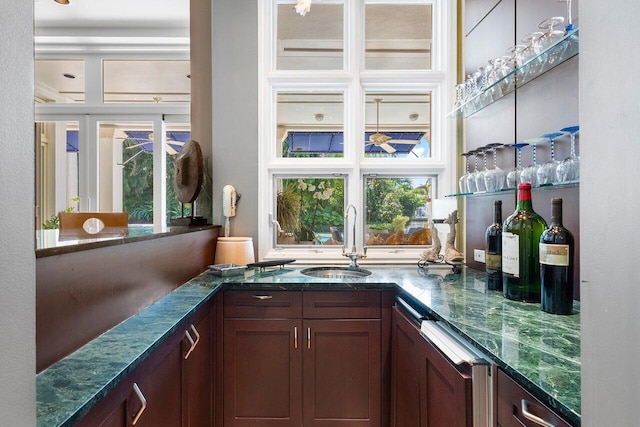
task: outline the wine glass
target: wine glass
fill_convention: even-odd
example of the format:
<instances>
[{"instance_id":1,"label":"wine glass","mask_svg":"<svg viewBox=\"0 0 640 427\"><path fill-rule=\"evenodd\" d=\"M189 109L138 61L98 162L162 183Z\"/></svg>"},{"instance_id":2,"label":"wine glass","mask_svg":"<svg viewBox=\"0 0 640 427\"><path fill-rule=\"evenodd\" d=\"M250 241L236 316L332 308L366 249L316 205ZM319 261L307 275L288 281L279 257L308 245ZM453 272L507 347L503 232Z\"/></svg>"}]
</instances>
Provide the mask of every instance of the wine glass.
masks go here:
<instances>
[{"instance_id":1,"label":"wine glass","mask_svg":"<svg viewBox=\"0 0 640 427\"><path fill-rule=\"evenodd\" d=\"M546 30L539 38L538 41L541 51L547 49L553 45L565 35L565 31L553 29L564 23L564 17L552 17L544 20L538 24L538 28ZM553 65L562 54L563 49L562 46L557 46L552 50L546 52L546 65Z\"/></svg>"},{"instance_id":2,"label":"wine glass","mask_svg":"<svg viewBox=\"0 0 640 427\"><path fill-rule=\"evenodd\" d=\"M579 130L579 126L572 126L561 129L561 132L569 133L571 140L570 156L560 163L556 171L557 177L559 182L566 182L574 180L579 180L579 164L580 160L575 151L575 135Z\"/></svg>"},{"instance_id":3,"label":"wine glass","mask_svg":"<svg viewBox=\"0 0 640 427\"><path fill-rule=\"evenodd\" d=\"M461 194L467 193L468 192L467 181L468 177L470 174L468 158L471 154L467 152L468 153L461 153L461 156L465 157L465 174L462 175L459 179L459 190Z\"/></svg>"},{"instance_id":4,"label":"wine glass","mask_svg":"<svg viewBox=\"0 0 640 427\"><path fill-rule=\"evenodd\" d=\"M474 156L474 171L470 173L467 177L466 183L467 187L467 192L471 193L475 193L477 190L475 179L475 175L478 171L477 162L477 150L471 150L467 153Z\"/></svg>"},{"instance_id":5,"label":"wine glass","mask_svg":"<svg viewBox=\"0 0 640 427\"><path fill-rule=\"evenodd\" d=\"M504 146L504 144L498 143L491 143L486 146L486 153L492 153L493 161L493 167L485 172L484 176L485 178L485 186L487 191L496 191L501 190L504 186L505 174L503 170L498 166L497 161L497 151L499 148Z\"/></svg>"},{"instance_id":6,"label":"wine glass","mask_svg":"<svg viewBox=\"0 0 640 427\"><path fill-rule=\"evenodd\" d=\"M522 73L525 79L536 76L541 71L542 65L542 59L538 56L541 51L539 42L539 38L544 34L541 32L531 32L520 40L526 44L521 53L526 65L526 71Z\"/></svg>"},{"instance_id":7,"label":"wine glass","mask_svg":"<svg viewBox=\"0 0 640 427\"><path fill-rule=\"evenodd\" d=\"M552 184L556 179L556 170L559 164L559 162L555 160L554 149L554 139L563 134L560 132L556 132L552 133L548 133L541 136L550 140L550 160L541 166L538 170L537 176L538 180L538 185Z\"/></svg>"},{"instance_id":8,"label":"wine glass","mask_svg":"<svg viewBox=\"0 0 640 427\"><path fill-rule=\"evenodd\" d=\"M536 147L537 143L544 141L544 138L533 138L523 141L531 145L532 151L532 164L522 170L520 177L520 182L529 182L533 186L538 185L537 178L537 172L540 167L537 163L536 154Z\"/></svg>"},{"instance_id":9,"label":"wine glass","mask_svg":"<svg viewBox=\"0 0 640 427\"><path fill-rule=\"evenodd\" d=\"M520 171L522 170L521 157L521 149L530 144L523 142L512 144L510 146L516 149L517 157L517 162L515 167L509 171L506 178L507 184L507 188L516 188L519 182L520 178Z\"/></svg>"},{"instance_id":10,"label":"wine glass","mask_svg":"<svg viewBox=\"0 0 640 427\"><path fill-rule=\"evenodd\" d=\"M476 157L478 156L482 156L483 162L483 168L475 174L476 190L480 192L486 191L485 180L485 175L487 171L486 152L485 153L486 147L481 147L477 149Z\"/></svg>"}]
</instances>

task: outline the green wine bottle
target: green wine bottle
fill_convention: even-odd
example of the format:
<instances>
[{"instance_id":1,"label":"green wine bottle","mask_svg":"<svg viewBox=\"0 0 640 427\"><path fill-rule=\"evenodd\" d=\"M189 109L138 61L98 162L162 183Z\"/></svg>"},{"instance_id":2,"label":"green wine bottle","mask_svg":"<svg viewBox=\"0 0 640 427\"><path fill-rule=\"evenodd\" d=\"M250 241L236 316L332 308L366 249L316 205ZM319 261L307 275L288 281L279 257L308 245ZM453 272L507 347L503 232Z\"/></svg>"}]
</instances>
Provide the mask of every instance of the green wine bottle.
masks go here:
<instances>
[{"instance_id":1,"label":"green wine bottle","mask_svg":"<svg viewBox=\"0 0 640 427\"><path fill-rule=\"evenodd\" d=\"M533 210L531 198L531 183L519 183L518 188L516 211L504 221L502 236L503 296L509 299L526 302L541 302L540 286L539 244L541 235L547 227L544 219Z\"/></svg>"}]
</instances>

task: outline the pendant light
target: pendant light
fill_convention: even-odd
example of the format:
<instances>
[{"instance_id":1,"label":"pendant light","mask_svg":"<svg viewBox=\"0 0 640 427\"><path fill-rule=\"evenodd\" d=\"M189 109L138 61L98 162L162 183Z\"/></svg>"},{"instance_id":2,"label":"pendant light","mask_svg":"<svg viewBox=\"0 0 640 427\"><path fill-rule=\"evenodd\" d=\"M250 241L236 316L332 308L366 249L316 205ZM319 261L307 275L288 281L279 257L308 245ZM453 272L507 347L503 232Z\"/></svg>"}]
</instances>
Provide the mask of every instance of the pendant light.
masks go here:
<instances>
[{"instance_id":1,"label":"pendant light","mask_svg":"<svg viewBox=\"0 0 640 427\"><path fill-rule=\"evenodd\" d=\"M56 3L64 5L69 5L71 4L70 0L54 0Z\"/></svg>"}]
</instances>

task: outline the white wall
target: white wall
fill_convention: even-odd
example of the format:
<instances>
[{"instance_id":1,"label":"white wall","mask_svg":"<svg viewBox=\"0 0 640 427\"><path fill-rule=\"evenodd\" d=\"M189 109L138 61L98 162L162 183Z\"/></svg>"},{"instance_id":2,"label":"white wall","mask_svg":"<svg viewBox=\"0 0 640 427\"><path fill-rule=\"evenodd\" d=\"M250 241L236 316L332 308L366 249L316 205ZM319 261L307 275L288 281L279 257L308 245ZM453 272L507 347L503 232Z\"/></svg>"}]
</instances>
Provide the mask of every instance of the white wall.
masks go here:
<instances>
[{"instance_id":1,"label":"white wall","mask_svg":"<svg viewBox=\"0 0 640 427\"><path fill-rule=\"evenodd\" d=\"M640 353L640 284L638 262L640 258L640 228L637 223L640 204L640 81L638 77L640 58L637 53L639 12L637 0L606 2L599 0L580 0L580 71L581 187L580 191L582 271L582 418L584 427L621 426L638 426L640 418L639 392L640 388L640 370L638 364Z\"/></svg>"},{"instance_id":2,"label":"white wall","mask_svg":"<svg viewBox=\"0 0 640 427\"><path fill-rule=\"evenodd\" d=\"M0 27L2 34L0 53L0 153L0 198L3 214L0 223L0 368L0 426L35 426L35 268L34 235L34 124L33 89L33 2L16 2L8 0L0 0Z\"/></svg>"}]
</instances>

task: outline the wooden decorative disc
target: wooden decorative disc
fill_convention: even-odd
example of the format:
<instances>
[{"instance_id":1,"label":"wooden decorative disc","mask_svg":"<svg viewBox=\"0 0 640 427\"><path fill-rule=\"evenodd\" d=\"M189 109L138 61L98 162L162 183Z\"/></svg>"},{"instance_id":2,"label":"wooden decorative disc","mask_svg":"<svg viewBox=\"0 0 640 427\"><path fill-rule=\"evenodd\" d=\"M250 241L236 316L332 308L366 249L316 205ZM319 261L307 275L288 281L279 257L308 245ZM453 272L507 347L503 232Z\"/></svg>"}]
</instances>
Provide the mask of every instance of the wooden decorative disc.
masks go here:
<instances>
[{"instance_id":1,"label":"wooden decorative disc","mask_svg":"<svg viewBox=\"0 0 640 427\"><path fill-rule=\"evenodd\" d=\"M192 203L197 197L200 191L203 182L204 168L204 162L201 148L198 141L190 140L182 147L175 160L175 181L174 186L176 195L179 201L183 203Z\"/></svg>"}]
</instances>

